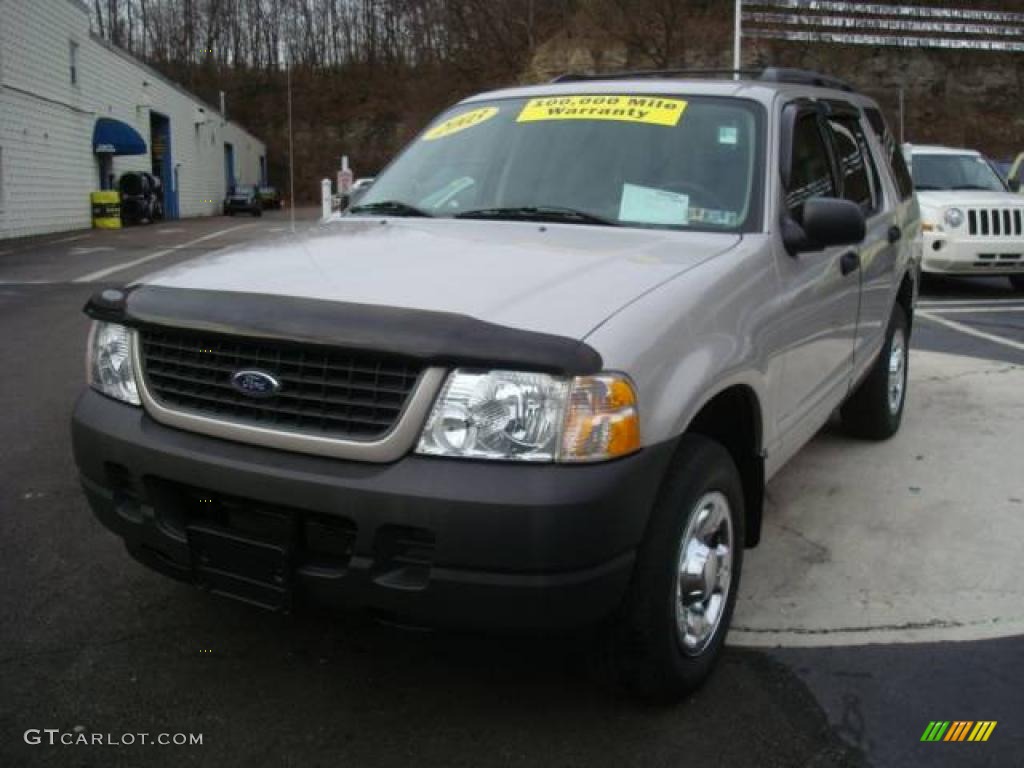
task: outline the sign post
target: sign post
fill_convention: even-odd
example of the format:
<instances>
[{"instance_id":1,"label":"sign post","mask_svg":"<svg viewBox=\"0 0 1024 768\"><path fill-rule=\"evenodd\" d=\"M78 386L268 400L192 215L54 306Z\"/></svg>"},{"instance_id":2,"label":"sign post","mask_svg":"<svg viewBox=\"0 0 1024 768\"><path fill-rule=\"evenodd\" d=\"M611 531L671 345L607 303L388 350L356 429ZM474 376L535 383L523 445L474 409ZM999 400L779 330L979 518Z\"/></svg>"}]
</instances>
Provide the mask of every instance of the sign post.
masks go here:
<instances>
[{"instance_id":1,"label":"sign post","mask_svg":"<svg viewBox=\"0 0 1024 768\"><path fill-rule=\"evenodd\" d=\"M341 167L338 172L337 183L337 189L339 196L348 195L350 192L354 182L354 175L349 165L349 159L347 155L341 157Z\"/></svg>"},{"instance_id":2,"label":"sign post","mask_svg":"<svg viewBox=\"0 0 1024 768\"><path fill-rule=\"evenodd\" d=\"M325 220L329 218L332 212L332 200L331 183L328 178L324 178L321 182L322 214L322 219Z\"/></svg>"}]
</instances>

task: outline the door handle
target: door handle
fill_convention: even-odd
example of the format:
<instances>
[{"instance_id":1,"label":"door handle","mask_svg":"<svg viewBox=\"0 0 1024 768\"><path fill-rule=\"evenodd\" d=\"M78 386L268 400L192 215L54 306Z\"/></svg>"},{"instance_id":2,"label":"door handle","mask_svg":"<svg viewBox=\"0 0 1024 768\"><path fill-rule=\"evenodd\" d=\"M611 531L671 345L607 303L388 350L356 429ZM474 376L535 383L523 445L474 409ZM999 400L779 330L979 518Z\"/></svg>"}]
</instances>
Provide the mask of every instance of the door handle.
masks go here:
<instances>
[{"instance_id":1,"label":"door handle","mask_svg":"<svg viewBox=\"0 0 1024 768\"><path fill-rule=\"evenodd\" d=\"M857 270L860 266L860 262L859 253L851 251L842 255L840 262L841 275L845 276Z\"/></svg>"},{"instance_id":2,"label":"door handle","mask_svg":"<svg viewBox=\"0 0 1024 768\"><path fill-rule=\"evenodd\" d=\"M898 242L902 237L902 231L900 227L894 225L888 229L888 241L890 244L894 244Z\"/></svg>"}]
</instances>

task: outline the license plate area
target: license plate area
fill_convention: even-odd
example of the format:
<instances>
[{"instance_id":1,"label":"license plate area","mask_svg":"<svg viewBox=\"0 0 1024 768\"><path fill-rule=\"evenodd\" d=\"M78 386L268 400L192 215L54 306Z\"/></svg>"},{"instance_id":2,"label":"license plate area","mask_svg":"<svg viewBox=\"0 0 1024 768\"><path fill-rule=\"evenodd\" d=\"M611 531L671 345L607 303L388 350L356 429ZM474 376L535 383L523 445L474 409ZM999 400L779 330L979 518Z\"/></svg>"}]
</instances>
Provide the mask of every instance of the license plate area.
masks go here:
<instances>
[{"instance_id":1,"label":"license plate area","mask_svg":"<svg viewBox=\"0 0 1024 768\"><path fill-rule=\"evenodd\" d=\"M145 481L147 496L153 503L157 525L176 540L187 542L188 562L178 564L191 569L195 583L214 593L275 611L288 611L309 585L303 576L312 568L319 576L336 582L346 576L355 551L358 529L353 519L340 514L330 514L229 495L148 476Z\"/></svg>"},{"instance_id":2,"label":"license plate area","mask_svg":"<svg viewBox=\"0 0 1024 768\"><path fill-rule=\"evenodd\" d=\"M188 540L192 556L193 570L197 583L213 593L237 599L273 610L284 611L290 607L291 581L290 546L261 541L210 526L201 524L188 526Z\"/></svg>"},{"instance_id":3,"label":"license plate area","mask_svg":"<svg viewBox=\"0 0 1024 768\"><path fill-rule=\"evenodd\" d=\"M254 502L195 491L186 494L186 533L196 582L213 593L277 611L287 611L291 605L291 595L296 516L285 511L269 508Z\"/></svg>"}]
</instances>

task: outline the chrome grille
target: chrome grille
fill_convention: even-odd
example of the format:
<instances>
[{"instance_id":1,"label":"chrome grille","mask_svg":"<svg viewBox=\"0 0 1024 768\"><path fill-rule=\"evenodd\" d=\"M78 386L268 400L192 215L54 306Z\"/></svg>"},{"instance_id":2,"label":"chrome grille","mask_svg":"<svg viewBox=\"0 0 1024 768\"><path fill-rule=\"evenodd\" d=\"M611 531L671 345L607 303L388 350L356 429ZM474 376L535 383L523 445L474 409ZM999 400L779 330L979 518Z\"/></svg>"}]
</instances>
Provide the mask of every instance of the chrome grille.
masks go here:
<instances>
[{"instance_id":1,"label":"chrome grille","mask_svg":"<svg viewBox=\"0 0 1024 768\"><path fill-rule=\"evenodd\" d=\"M1024 232L1024 209L1018 208L973 208L968 210L968 216L969 234L973 236L989 236L1006 237L1021 236Z\"/></svg>"},{"instance_id":2,"label":"chrome grille","mask_svg":"<svg viewBox=\"0 0 1024 768\"><path fill-rule=\"evenodd\" d=\"M327 437L355 440L377 440L395 426L422 372L422 365L413 360L369 352L358 352L284 342L251 339L169 329L139 329L142 368L147 388L161 406L242 424ZM248 369L262 370L280 381L281 389L268 399L255 399L236 390L230 381L234 373Z\"/></svg>"}]
</instances>

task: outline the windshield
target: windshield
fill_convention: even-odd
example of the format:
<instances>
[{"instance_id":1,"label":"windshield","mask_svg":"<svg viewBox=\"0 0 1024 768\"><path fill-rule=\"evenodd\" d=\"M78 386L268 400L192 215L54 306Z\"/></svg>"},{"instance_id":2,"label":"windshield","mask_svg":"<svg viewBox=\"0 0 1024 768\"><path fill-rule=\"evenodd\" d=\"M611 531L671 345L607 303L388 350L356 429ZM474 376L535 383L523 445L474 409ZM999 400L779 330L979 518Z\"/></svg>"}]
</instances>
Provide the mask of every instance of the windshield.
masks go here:
<instances>
[{"instance_id":1,"label":"windshield","mask_svg":"<svg viewBox=\"0 0 1024 768\"><path fill-rule=\"evenodd\" d=\"M573 223L739 232L756 226L762 111L757 105L743 100L694 97L597 94L493 101L459 106L437 118L374 183L351 212L355 215L377 213L448 217L553 220Z\"/></svg>"},{"instance_id":2,"label":"windshield","mask_svg":"<svg viewBox=\"0 0 1024 768\"><path fill-rule=\"evenodd\" d=\"M916 190L971 190L1006 191L1003 181L985 159L976 155L958 155L916 154L912 155L912 174Z\"/></svg>"}]
</instances>

